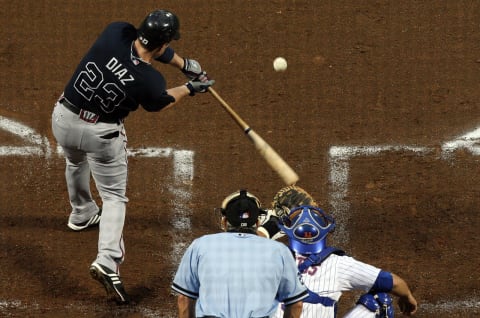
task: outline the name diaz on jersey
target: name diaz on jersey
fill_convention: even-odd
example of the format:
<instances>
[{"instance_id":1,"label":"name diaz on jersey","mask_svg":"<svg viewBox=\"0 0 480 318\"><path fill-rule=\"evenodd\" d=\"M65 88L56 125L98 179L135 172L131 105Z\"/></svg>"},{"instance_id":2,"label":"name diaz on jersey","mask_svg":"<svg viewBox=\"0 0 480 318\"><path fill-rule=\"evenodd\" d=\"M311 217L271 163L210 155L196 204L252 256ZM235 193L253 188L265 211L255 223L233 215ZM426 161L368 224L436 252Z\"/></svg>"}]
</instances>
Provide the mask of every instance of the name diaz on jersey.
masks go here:
<instances>
[{"instance_id":1,"label":"name diaz on jersey","mask_svg":"<svg viewBox=\"0 0 480 318\"><path fill-rule=\"evenodd\" d=\"M114 76L116 76L124 86L125 86L127 82L131 82L135 80L135 78L129 73L127 68L126 68L114 57L113 56L107 64L106 63L106 68L112 72Z\"/></svg>"}]
</instances>

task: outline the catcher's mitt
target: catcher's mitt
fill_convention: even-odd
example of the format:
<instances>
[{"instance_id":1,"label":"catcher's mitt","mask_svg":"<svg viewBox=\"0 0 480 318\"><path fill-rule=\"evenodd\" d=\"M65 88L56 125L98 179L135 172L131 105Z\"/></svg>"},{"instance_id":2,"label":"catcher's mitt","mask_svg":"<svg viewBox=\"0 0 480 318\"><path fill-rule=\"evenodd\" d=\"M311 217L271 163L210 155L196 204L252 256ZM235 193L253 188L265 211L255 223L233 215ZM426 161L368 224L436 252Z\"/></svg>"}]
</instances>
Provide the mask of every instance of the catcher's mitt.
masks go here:
<instances>
[{"instance_id":1,"label":"catcher's mitt","mask_svg":"<svg viewBox=\"0 0 480 318\"><path fill-rule=\"evenodd\" d=\"M308 192L301 188L297 186L293 185L294 186L288 186L281 189L276 193L273 199L272 206L275 212L276 216L281 217L288 215L289 211L293 208L304 205L317 206L317 204L313 198Z\"/></svg>"}]
</instances>

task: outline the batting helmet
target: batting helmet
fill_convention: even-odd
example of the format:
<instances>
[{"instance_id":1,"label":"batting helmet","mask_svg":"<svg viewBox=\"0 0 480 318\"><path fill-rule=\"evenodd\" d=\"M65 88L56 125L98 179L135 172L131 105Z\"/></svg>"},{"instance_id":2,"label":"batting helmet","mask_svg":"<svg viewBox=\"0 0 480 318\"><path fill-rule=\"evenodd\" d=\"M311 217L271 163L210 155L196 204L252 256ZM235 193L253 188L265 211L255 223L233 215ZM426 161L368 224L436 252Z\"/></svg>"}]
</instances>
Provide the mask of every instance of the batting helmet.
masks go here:
<instances>
[{"instance_id":1,"label":"batting helmet","mask_svg":"<svg viewBox=\"0 0 480 318\"><path fill-rule=\"evenodd\" d=\"M172 41L180 39L179 29L180 25L179 20L176 15L171 12L164 10L155 10L147 15L137 30L137 36L139 40L148 50L152 50Z\"/></svg>"},{"instance_id":2,"label":"batting helmet","mask_svg":"<svg viewBox=\"0 0 480 318\"><path fill-rule=\"evenodd\" d=\"M335 229L335 221L332 216L328 215L321 208L310 206L301 206L292 209L288 215L281 218L279 224L280 229L285 232L289 239L289 244L291 249L296 252L305 255L318 253L324 249L326 242L326 235Z\"/></svg>"}]
</instances>

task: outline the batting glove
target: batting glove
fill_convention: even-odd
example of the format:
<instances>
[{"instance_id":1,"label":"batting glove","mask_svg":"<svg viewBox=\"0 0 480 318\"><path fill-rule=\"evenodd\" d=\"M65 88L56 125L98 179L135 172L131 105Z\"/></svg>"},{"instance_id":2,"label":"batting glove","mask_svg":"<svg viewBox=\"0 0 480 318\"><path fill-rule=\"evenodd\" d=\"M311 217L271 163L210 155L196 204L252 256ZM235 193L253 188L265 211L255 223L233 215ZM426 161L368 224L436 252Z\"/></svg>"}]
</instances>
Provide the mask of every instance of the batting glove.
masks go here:
<instances>
[{"instance_id":1,"label":"batting glove","mask_svg":"<svg viewBox=\"0 0 480 318\"><path fill-rule=\"evenodd\" d=\"M182 71L186 76L188 79L193 80L201 75L202 75L202 69L200 65L196 60L184 58L184 65L182 69Z\"/></svg>"},{"instance_id":2,"label":"batting glove","mask_svg":"<svg viewBox=\"0 0 480 318\"><path fill-rule=\"evenodd\" d=\"M214 85L215 81L208 78L206 72L202 71L202 72L199 76L192 80L191 80L185 84L189 90L190 92L189 96L194 96L196 92L197 93L203 93L207 92L209 87L213 85Z\"/></svg>"}]
</instances>

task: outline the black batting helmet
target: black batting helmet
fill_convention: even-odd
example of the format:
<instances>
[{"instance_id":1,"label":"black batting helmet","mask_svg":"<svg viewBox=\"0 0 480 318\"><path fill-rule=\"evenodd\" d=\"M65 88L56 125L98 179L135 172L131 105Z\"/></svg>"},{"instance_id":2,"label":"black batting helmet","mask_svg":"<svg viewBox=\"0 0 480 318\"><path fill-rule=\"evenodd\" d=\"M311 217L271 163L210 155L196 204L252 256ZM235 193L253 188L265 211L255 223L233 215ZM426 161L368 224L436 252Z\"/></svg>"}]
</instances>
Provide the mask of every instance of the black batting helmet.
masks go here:
<instances>
[{"instance_id":1,"label":"black batting helmet","mask_svg":"<svg viewBox=\"0 0 480 318\"><path fill-rule=\"evenodd\" d=\"M180 25L179 20L175 14L166 10L155 10L147 15L137 30L137 35L139 40L148 50L152 50L172 41L173 40L178 40L180 37L179 29Z\"/></svg>"}]
</instances>

